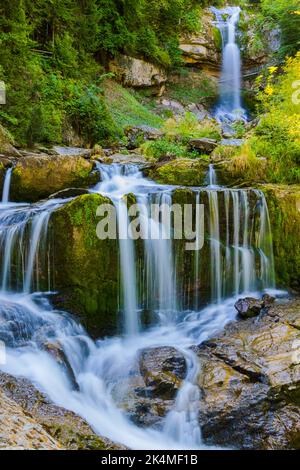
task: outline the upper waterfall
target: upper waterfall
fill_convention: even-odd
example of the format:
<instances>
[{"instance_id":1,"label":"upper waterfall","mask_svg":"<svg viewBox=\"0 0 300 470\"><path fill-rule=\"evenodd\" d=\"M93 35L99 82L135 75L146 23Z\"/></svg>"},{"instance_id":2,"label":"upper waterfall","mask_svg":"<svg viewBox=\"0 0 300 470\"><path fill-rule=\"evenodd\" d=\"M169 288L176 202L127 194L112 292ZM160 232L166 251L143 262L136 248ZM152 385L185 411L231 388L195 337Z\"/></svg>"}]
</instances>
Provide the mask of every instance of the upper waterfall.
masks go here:
<instances>
[{"instance_id":1,"label":"upper waterfall","mask_svg":"<svg viewBox=\"0 0 300 470\"><path fill-rule=\"evenodd\" d=\"M216 18L216 25L220 31L222 38L222 70L220 82L220 93L219 102L215 114L216 118L219 122L241 120L247 120L246 111L243 109L241 101L241 58L239 46L236 41L237 31L237 27L239 20L241 11L240 7L228 7L221 9L213 7L211 9Z\"/></svg>"}]
</instances>

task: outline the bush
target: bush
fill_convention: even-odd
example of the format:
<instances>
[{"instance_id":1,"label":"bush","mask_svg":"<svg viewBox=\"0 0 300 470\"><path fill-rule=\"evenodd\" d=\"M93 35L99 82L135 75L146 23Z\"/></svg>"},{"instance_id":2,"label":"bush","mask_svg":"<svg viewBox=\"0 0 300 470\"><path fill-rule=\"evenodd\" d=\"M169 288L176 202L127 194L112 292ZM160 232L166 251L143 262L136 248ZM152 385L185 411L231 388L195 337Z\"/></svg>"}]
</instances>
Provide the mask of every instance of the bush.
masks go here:
<instances>
[{"instance_id":1,"label":"bush","mask_svg":"<svg viewBox=\"0 0 300 470\"><path fill-rule=\"evenodd\" d=\"M176 140L180 141L185 144L188 143L190 139L201 138L205 137L217 140L221 140L221 134L220 130L219 125L211 121L205 121L199 122L197 118L193 113L187 112L184 116L178 119L179 120L171 119L167 120L163 128L167 136L171 140Z\"/></svg>"},{"instance_id":2,"label":"bush","mask_svg":"<svg viewBox=\"0 0 300 470\"><path fill-rule=\"evenodd\" d=\"M157 160L163 157L173 157L178 158L186 156L188 152L185 146L174 142L170 142L169 140L165 139L160 139L155 141L147 141L141 146L141 150L144 155L148 158Z\"/></svg>"}]
</instances>

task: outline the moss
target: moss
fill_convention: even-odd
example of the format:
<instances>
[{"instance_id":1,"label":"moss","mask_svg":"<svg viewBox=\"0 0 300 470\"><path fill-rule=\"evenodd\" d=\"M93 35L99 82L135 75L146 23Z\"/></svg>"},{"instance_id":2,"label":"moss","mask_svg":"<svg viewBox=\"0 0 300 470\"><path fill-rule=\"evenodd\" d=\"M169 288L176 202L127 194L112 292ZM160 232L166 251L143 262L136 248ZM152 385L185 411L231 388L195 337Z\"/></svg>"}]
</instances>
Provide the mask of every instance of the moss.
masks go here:
<instances>
[{"instance_id":1,"label":"moss","mask_svg":"<svg viewBox=\"0 0 300 470\"><path fill-rule=\"evenodd\" d=\"M219 52L220 51L222 50L222 36L220 31L217 27L213 27L212 30L213 38L215 46Z\"/></svg>"},{"instance_id":2,"label":"moss","mask_svg":"<svg viewBox=\"0 0 300 470\"><path fill-rule=\"evenodd\" d=\"M194 186L200 186L204 184L208 166L208 162L201 160L182 159L178 159L162 165L154 165L148 174L151 178L162 184Z\"/></svg>"},{"instance_id":3,"label":"moss","mask_svg":"<svg viewBox=\"0 0 300 470\"><path fill-rule=\"evenodd\" d=\"M300 191L300 186L270 185L264 185L261 189L265 194L269 210L273 239L277 283L278 287L286 288L291 287L300 290Z\"/></svg>"},{"instance_id":4,"label":"moss","mask_svg":"<svg viewBox=\"0 0 300 470\"><path fill-rule=\"evenodd\" d=\"M115 331L117 326L118 296L118 251L117 240L101 240L97 237L96 230L99 219L96 214L97 209L100 204L108 204L110 200L97 194L88 194L79 197L68 203L53 214L50 223L53 235L54 265L54 287L59 293L55 299L60 308L67 309L79 315L84 324L89 331L97 336Z\"/></svg>"}]
</instances>

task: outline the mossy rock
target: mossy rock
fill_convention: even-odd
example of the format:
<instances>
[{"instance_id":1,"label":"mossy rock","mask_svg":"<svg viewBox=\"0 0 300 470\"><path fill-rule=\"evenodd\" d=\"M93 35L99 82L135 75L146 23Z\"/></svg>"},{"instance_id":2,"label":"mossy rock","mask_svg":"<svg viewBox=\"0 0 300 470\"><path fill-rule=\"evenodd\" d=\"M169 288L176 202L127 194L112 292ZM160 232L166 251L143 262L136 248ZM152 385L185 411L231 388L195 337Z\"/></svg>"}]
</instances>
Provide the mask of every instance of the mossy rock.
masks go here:
<instances>
[{"instance_id":1,"label":"mossy rock","mask_svg":"<svg viewBox=\"0 0 300 470\"><path fill-rule=\"evenodd\" d=\"M193 159L178 159L162 164L157 164L146 170L147 176L148 176L156 181L160 184L162 184L192 186L200 186L204 185L209 163L208 161Z\"/></svg>"},{"instance_id":2,"label":"mossy rock","mask_svg":"<svg viewBox=\"0 0 300 470\"><path fill-rule=\"evenodd\" d=\"M10 133L1 125L0 126L0 154L7 156L11 156L16 157L20 156L19 152L15 149L13 145L14 143L13 139Z\"/></svg>"},{"instance_id":3,"label":"mossy rock","mask_svg":"<svg viewBox=\"0 0 300 470\"><path fill-rule=\"evenodd\" d=\"M277 283L278 287L286 288L290 287L300 291L300 192L300 186L296 185L292 186L267 184L260 188L264 193L266 197L269 210L271 226L273 237L275 264Z\"/></svg>"},{"instance_id":4,"label":"mossy rock","mask_svg":"<svg viewBox=\"0 0 300 470\"><path fill-rule=\"evenodd\" d=\"M98 179L98 175L92 172L94 163L81 157L71 156L54 156L42 155L40 156L29 156L20 158L17 163L13 171L11 185L11 200L19 202L34 202L47 197L61 190L69 188L79 188L77 187L87 188L96 183Z\"/></svg>"},{"instance_id":5,"label":"mossy rock","mask_svg":"<svg viewBox=\"0 0 300 470\"><path fill-rule=\"evenodd\" d=\"M88 194L76 198L52 214L50 227L53 238L54 266L54 289L60 293L56 297L56 304L61 308L79 315L82 322L91 334L99 336L116 331L118 322L117 316L118 306L119 283L118 278L119 274L118 264L119 260L117 240L112 239L100 240L97 236L96 231L97 225L100 219L96 214L98 206L102 204L111 204L110 200L97 194Z\"/></svg>"}]
</instances>

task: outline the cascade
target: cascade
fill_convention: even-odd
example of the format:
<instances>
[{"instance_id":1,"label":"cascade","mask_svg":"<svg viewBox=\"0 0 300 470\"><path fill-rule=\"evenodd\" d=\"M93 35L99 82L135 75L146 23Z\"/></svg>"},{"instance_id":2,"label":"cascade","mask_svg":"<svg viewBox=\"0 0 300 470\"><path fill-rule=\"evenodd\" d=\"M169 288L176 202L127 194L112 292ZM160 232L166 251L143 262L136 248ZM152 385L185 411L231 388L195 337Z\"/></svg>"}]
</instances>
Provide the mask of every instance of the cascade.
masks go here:
<instances>
[{"instance_id":1,"label":"cascade","mask_svg":"<svg viewBox=\"0 0 300 470\"><path fill-rule=\"evenodd\" d=\"M205 243L202 249L194 253L185 251L182 240L168 239L167 234L170 227L173 234L172 216L164 220L153 218L152 207L156 203L159 209L170 208L176 188L157 184L145 178L137 165L107 165L98 163L101 180L91 191L110 197L118 212L121 290L124 321L124 334L94 342L71 315L53 309L40 279L49 271L49 265L42 262L49 248L47 240L47 228L52 212L69 200L52 200L32 205L11 203L0 208L0 250L2 255L0 305L0 339L5 339L7 346L7 362L2 369L15 375L25 376L32 381L56 403L84 417L98 433L134 449L187 449L206 448L202 441L198 412L200 408L201 398L197 380L201 372L197 358L191 347L206 340L235 318L234 304L238 295L275 287L274 266L271 231L267 205L263 195L259 190L230 189L217 186L212 166L208 185L189 192L194 201L205 205ZM183 354L187 365L187 373L172 408L156 427L140 427L135 424L122 406L131 374L135 368L141 349L172 345ZM153 233L155 237L137 241L121 236L131 218L123 196L129 193L133 193L140 208L141 226L146 234ZM72 382L54 358L47 353L43 345L50 341L60 344L73 372L79 390L74 390ZM153 313L151 329L142 324L142 313L145 309ZM143 250L137 250L137 243L143 243ZM185 272L184 281L179 280Z\"/></svg>"},{"instance_id":2,"label":"cascade","mask_svg":"<svg viewBox=\"0 0 300 470\"><path fill-rule=\"evenodd\" d=\"M216 25L220 31L222 38L222 69L220 83L220 99L215 114L217 120L221 122L226 121L232 122L238 120L247 120L246 111L242 108L241 99L241 63L240 50L236 40L236 31L241 11L240 7L227 7L220 9L213 7L211 9L216 18Z\"/></svg>"}]
</instances>

